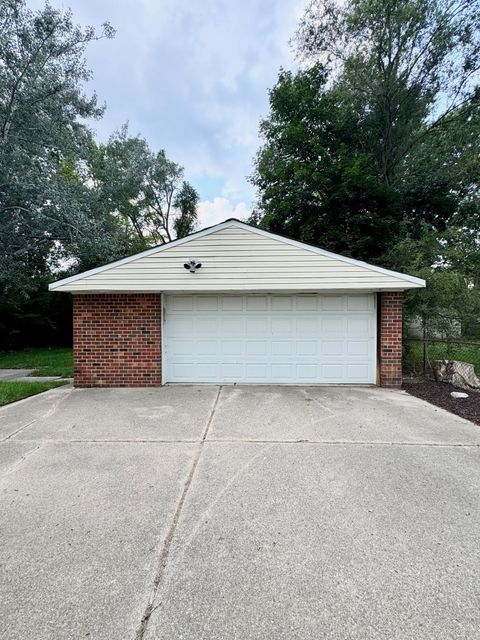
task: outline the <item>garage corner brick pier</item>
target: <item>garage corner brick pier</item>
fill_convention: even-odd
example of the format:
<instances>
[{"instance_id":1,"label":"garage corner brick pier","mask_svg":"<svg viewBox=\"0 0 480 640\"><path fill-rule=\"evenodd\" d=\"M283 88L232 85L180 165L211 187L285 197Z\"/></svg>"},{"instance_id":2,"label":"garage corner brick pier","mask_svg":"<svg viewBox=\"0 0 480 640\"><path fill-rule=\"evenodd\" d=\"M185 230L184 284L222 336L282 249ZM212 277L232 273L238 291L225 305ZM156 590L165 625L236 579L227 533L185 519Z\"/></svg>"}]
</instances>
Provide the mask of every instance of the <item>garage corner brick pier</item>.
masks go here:
<instances>
[{"instance_id":1,"label":"garage corner brick pier","mask_svg":"<svg viewBox=\"0 0 480 640\"><path fill-rule=\"evenodd\" d=\"M335 254L255 228L235 220L228 220L192 235L52 284L50 290L73 293L75 384L81 387L158 386L167 382L330 384L378 384L389 388L401 385L403 291L425 286L424 281L409 275L397 273ZM193 258L203 266L193 274L184 268L185 262Z\"/></svg>"},{"instance_id":2,"label":"garage corner brick pier","mask_svg":"<svg viewBox=\"0 0 480 640\"><path fill-rule=\"evenodd\" d=\"M134 293L136 294L83 294L73 295L73 333L75 385L80 387L157 386L161 385L161 294L154 294Z\"/></svg>"}]
</instances>

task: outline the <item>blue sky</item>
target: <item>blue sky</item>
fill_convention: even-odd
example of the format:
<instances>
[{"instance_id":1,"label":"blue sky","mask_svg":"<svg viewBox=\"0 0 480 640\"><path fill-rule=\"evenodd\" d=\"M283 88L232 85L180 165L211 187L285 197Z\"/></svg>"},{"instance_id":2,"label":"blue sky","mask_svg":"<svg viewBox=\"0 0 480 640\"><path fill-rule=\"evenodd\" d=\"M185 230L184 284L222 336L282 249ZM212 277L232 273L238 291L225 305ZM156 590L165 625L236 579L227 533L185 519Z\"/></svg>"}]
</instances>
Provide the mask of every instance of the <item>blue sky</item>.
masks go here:
<instances>
[{"instance_id":1,"label":"blue sky","mask_svg":"<svg viewBox=\"0 0 480 640\"><path fill-rule=\"evenodd\" d=\"M164 148L168 156L185 167L187 178L200 193L200 227L232 216L244 218L249 214L255 193L246 178L252 172L252 160L259 145L258 123L268 108L268 90L275 82L280 66L290 68L295 65L289 42L306 0L68 0L64 2L50 0L53 6L72 9L76 23L98 25L107 19L117 31L115 39L92 43L88 49L87 62L93 72L91 86L107 105L106 115L94 127L101 141L128 120L131 133L143 135L155 150ZM42 7L43 1L29 0L30 8Z\"/></svg>"}]
</instances>

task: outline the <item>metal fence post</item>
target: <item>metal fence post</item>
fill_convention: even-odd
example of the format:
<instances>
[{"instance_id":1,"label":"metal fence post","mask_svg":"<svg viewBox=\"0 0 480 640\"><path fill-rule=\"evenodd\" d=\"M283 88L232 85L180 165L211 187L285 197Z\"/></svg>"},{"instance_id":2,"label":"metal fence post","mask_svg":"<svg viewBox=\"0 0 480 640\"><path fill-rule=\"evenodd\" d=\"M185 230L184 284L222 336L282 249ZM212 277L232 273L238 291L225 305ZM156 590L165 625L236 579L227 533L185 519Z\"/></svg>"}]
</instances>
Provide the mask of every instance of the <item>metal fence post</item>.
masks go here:
<instances>
[{"instance_id":1,"label":"metal fence post","mask_svg":"<svg viewBox=\"0 0 480 640\"><path fill-rule=\"evenodd\" d=\"M426 373L426 363L427 358L426 337L426 327L425 318L423 321L423 374L425 377Z\"/></svg>"}]
</instances>

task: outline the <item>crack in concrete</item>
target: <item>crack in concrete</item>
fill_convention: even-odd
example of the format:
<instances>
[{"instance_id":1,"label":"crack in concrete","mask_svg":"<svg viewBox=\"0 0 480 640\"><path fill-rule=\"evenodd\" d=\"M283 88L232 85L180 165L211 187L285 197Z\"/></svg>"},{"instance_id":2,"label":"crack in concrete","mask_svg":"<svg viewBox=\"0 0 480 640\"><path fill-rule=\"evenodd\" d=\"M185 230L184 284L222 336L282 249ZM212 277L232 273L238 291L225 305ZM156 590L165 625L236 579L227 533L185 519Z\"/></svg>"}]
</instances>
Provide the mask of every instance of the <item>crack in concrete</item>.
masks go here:
<instances>
[{"instance_id":1,"label":"crack in concrete","mask_svg":"<svg viewBox=\"0 0 480 640\"><path fill-rule=\"evenodd\" d=\"M206 509L198 516L196 524L192 529L188 538L185 542L177 560L180 561L188 548L193 542L198 532L204 523L206 518L210 516L212 510L218 503L221 499L240 477L246 473L255 461L265 454L279 443L269 442L243 464L229 479L222 487L208 504ZM160 605L160 603L152 609L157 609Z\"/></svg>"},{"instance_id":2,"label":"crack in concrete","mask_svg":"<svg viewBox=\"0 0 480 640\"><path fill-rule=\"evenodd\" d=\"M0 483L8 476L18 469L18 467L24 463L26 459L41 448L42 444L37 445L39 446L34 447L23 454L22 454L20 458L12 463L0 476Z\"/></svg>"},{"instance_id":3,"label":"crack in concrete","mask_svg":"<svg viewBox=\"0 0 480 640\"><path fill-rule=\"evenodd\" d=\"M329 417L333 417L337 415L343 415L341 414L345 412L338 413L334 411L325 405L317 399L318 398L313 397L307 393L306 389L301 388L300 391L301 395L303 395L305 399L309 401L309 402L313 402L320 406L321 408L331 414Z\"/></svg>"},{"instance_id":4,"label":"crack in concrete","mask_svg":"<svg viewBox=\"0 0 480 640\"><path fill-rule=\"evenodd\" d=\"M68 389L60 392L61 394L57 401L43 414L39 416L27 423L21 426L11 433L2 439L0 442L5 442L9 440L22 431L41 420L49 418L57 411L59 406L71 393L72 389ZM30 400L35 398L35 395L24 399L18 402ZM52 391L59 391L56 389L52 389L43 393L47 394ZM11 407L13 405L7 405L5 408Z\"/></svg>"},{"instance_id":5,"label":"crack in concrete","mask_svg":"<svg viewBox=\"0 0 480 640\"><path fill-rule=\"evenodd\" d=\"M212 408L196 452L190 471L188 475L179 501L176 508L172 521L160 551L158 567L153 584L149 599L136 634L136 640L143 640L149 620L154 608L154 603L164 572L168 559L170 549L186 498L194 477L203 449L219 400L223 386L219 386Z\"/></svg>"}]
</instances>

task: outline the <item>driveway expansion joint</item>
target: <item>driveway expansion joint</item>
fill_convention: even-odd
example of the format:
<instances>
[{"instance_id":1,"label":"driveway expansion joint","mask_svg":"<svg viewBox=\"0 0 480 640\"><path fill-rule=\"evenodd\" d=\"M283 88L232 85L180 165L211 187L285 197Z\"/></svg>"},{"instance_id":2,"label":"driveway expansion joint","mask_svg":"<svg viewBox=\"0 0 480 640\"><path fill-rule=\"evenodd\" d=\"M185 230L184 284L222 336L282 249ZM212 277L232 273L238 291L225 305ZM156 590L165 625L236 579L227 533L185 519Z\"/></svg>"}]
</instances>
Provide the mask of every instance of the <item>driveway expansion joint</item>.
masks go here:
<instances>
[{"instance_id":1,"label":"driveway expansion joint","mask_svg":"<svg viewBox=\"0 0 480 640\"><path fill-rule=\"evenodd\" d=\"M480 448L480 442L431 442L397 441L323 440L299 439L295 440L279 439L218 438L205 438L199 439L125 439L50 439L40 438L36 439L26 438L12 440L8 438L0 441L0 447L10 441L24 444L35 443L55 445L86 444L159 444L164 445L187 444L233 444L237 443L252 444L310 445L315 446L385 446L389 447L394 446L452 448Z\"/></svg>"},{"instance_id":2,"label":"driveway expansion joint","mask_svg":"<svg viewBox=\"0 0 480 640\"><path fill-rule=\"evenodd\" d=\"M357 446L381 446L438 447L469 447L480 448L480 443L468 443L428 442L402 441L367 441L345 440L307 440L303 439L297 440L252 439L243 439L239 438L235 439L211 439L207 440L209 444L234 443L261 444L309 445L332 446L344 446L348 445Z\"/></svg>"},{"instance_id":3,"label":"driveway expansion joint","mask_svg":"<svg viewBox=\"0 0 480 640\"><path fill-rule=\"evenodd\" d=\"M168 560L169 553L171 546L180 517L202 453L204 444L206 440L219 400L222 389L220 385L214 401L201 439L198 445L193 462L188 475L171 523L161 548L158 566L149 599L136 634L136 640L143 640L149 620L154 610L154 603Z\"/></svg>"}]
</instances>

